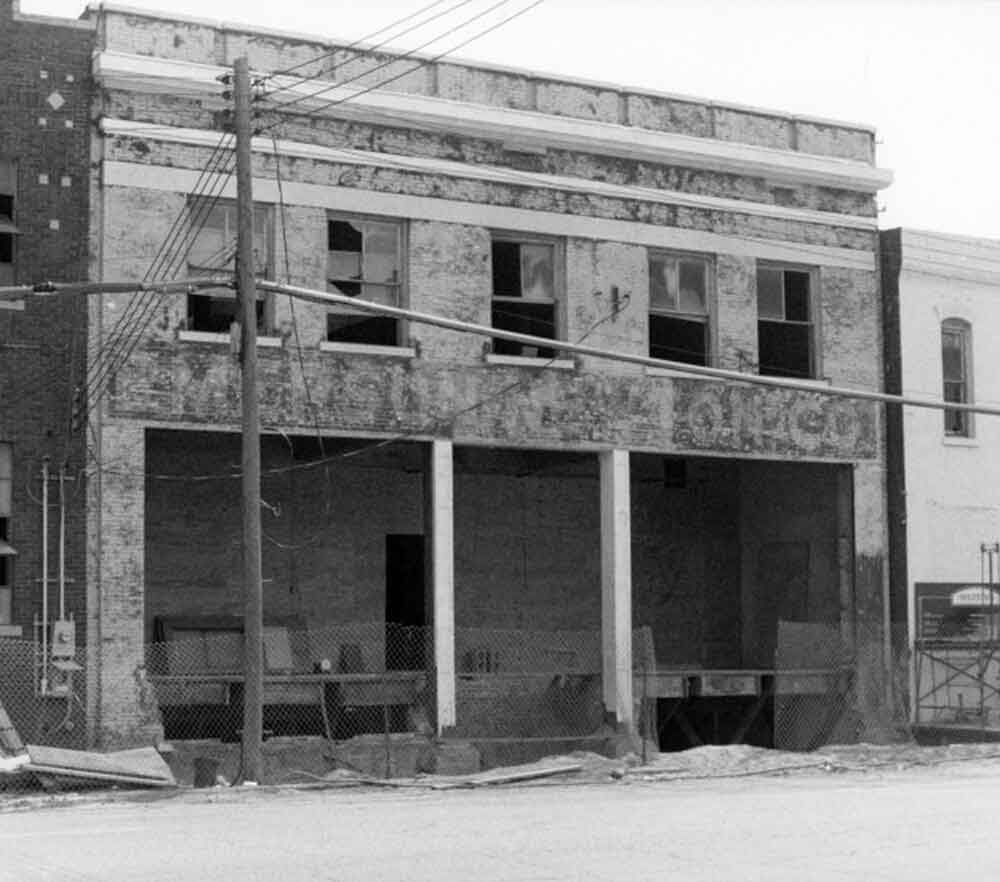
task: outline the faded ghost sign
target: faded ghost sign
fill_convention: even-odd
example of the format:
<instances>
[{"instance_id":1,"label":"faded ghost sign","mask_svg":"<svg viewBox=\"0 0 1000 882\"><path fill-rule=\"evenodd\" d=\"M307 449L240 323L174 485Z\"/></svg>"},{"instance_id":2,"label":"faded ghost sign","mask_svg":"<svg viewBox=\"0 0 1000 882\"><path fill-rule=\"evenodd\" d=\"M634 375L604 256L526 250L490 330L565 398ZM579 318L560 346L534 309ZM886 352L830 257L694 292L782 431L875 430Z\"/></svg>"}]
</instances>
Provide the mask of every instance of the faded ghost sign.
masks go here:
<instances>
[{"instance_id":1,"label":"faded ghost sign","mask_svg":"<svg viewBox=\"0 0 1000 882\"><path fill-rule=\"evenodd\" d=\"M678 448L761 454L816 456L852 459L873 458L877 452L877 405L871 402L851 400L825 395L770 387L729 385L701 380L676 379L675 384L673 441Z\"/></svg>"}]
</instances>

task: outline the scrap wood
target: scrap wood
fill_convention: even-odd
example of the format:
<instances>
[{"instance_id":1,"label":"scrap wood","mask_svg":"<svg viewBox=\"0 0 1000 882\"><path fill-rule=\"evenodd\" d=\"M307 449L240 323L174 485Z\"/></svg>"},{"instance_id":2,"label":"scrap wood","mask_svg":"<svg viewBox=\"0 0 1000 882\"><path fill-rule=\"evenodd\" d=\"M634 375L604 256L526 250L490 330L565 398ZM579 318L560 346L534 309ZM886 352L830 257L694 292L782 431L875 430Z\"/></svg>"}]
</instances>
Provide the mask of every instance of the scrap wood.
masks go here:
<instances>
[{"instance_id":1,"label":"scrap wood","mask_svg":"<svg viewBox=\"0 0 1000 882\"><path fill-rule=\"evenodd\" d=\"M4 707L2 702L0 702L0 755L6 753L17 755L23 753L25 748L18 733Z\"/></svg>"},{"instance_id":2,"label":"scrap wood","mask_svg":"<svg viewBox=\"0 0 1000 882\"><path fill-rule=\"evenodd\" d=\"M461 789L517 783L557 776L582 771L583 765L578 763L543 766L533 765L503 768L465 775L453 776L442 776L428 775L413 779L393 779L366 777L359 777L355 779L359 784L394 788L416 788L438 790Z\"/></svg>"},{"instance_id":3,"label":"scrap wood","mask_svg":"<svg viewBox=\"0 0 1000 882\"><path fill-rule=\"evenodd\" d=\"M148 787L176 787L176 781L102 772L87 772L71 769L38 765L29 763L22 766L21 770L35 773L44 784L55 786L63 779L71 779L75 783L81 780L106 783L125 784Z\"/></svg>"},{"instance_id":4,"label":"scrap wood","mask_svg":"<svg viewBox=\"0 0 1000 882\"><path fill-rule=\"evenodd\" d=\"M27 745L27 751L30 762L22 769L34 772L40 776L77 779L89 779L95 781L135 784L147 786L176 786L176 781L170 769L153 747L113 752L107 754L32 745Z\"/></svg>"}]
</instances>

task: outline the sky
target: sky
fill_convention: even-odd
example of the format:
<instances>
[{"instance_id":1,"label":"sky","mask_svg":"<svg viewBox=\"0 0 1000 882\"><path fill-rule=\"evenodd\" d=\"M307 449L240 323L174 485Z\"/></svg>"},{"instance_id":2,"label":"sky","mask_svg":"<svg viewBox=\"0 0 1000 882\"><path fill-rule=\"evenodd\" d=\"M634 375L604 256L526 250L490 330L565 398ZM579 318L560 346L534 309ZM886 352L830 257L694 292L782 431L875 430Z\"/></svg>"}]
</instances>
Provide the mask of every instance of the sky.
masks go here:
<instances>
[{"instance_id":1,"label":"sky","mask_svg":"<svg viewBox=\"0 0 1000 882\"><path fill-rule=\"evenodd\" d=\"M996 172L1000 130L1000 0L545 0L536 8L456 52L456 57L790 112L867 124L876 127L878 164L894 172L895 182L879 194L880 224L1000 239L1000 176ZM353 40L389 25L427 5L428 0L366 0L362 3L331 0L171 0L127 0L130 6ZM398 40L394 45L409 50L494 4L498 0L469 0L467 5ZM427 52L442 52L493 22L529 5L533 0L510 0L479 22L429 46ZM22 13L77 17L86 5L78 0L21 0Z\"/></svg>"}]
</instances>

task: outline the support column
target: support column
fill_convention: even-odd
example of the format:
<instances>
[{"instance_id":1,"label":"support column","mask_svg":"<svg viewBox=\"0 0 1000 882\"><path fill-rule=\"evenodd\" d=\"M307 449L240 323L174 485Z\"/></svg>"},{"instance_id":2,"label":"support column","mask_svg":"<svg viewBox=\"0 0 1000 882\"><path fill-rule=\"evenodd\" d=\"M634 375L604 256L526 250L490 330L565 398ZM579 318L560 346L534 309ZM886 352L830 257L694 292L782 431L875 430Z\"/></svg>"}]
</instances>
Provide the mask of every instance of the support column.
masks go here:
<instances>
[{"instance_id":1,"label":"support column","mask_svg":"<svg viewBox=\"0 0 1000 882\"><path fill-rule=\"evenodd\" d=\"M629 453L625 450L613 450L600 453L602 612L602 673L605 712L630 733L633 729L632 670L631 557L630 479Z\"/></svg>"},{"instance_id":2,"label":"support column","mask_svg":"<svg viewBox=\"0 0 1000 882\"><path fill-rule=\"evenodd\" d=\"M426 475L428 483L425 493L425 531L427 535L429 582L432 588L432 610L436 706L436 725L438 735L456 724L455 630L454 563L453 445L451 441L434 441L430 443Z\"/></svg>"},{"instance_id":3,"label":"support column","mask_svg":"<svg viewBox=\"0 0 1000 882\"><path fill-rule=\"evenodd\" d=\"M95 628L88 628L88 635L99 632L98 647L88 646L88 662L97 666L87 682L97 684L97 724L94 734L101 747L115 747L149 745L163 737L154 696L146 677L145 654L145 607L144 555L145 521L145 433L142 424L105 422L101 432L100 459L102 466L99 504L96 518L91 518L90 529L98 531L98 565L97 610L88 610L88 616L99 616Z\"/></svg>"},{"instance_id":4,"label":"support column","mask_svg":"<svg viewBox=\"0 0 1000 882\"><path fill-rule=\"evenodd\" d=\"M856 617L855 634L856 643L858 704L867 729L866 737L873 739L889 731L893 723L894 703L893 689L894 663L892 652L889 606L888 541L884 467L878 462L859 462L853 468L854 533L854 590Z\"/></svg>"}]
</instances>

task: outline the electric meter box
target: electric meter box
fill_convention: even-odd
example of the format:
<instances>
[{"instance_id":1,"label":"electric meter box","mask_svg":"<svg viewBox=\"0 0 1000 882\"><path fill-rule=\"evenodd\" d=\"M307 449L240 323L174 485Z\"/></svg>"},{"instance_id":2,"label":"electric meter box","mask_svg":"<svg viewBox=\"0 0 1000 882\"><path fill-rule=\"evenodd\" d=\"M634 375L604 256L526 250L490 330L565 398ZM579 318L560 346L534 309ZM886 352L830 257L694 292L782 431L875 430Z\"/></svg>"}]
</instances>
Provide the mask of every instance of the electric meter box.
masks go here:
<instances>
[{"instance_id":1,"label":"electric meter box","mask_svg":"<svg viewBox=\"0 0 1000 882\"><path fill-rule=\"evenodd\" d=\"M74 660L76 656L76 628L74 620L58 620L53 623L52 628L51 656L52 660Z\"/></svg>"}]
</instances>

